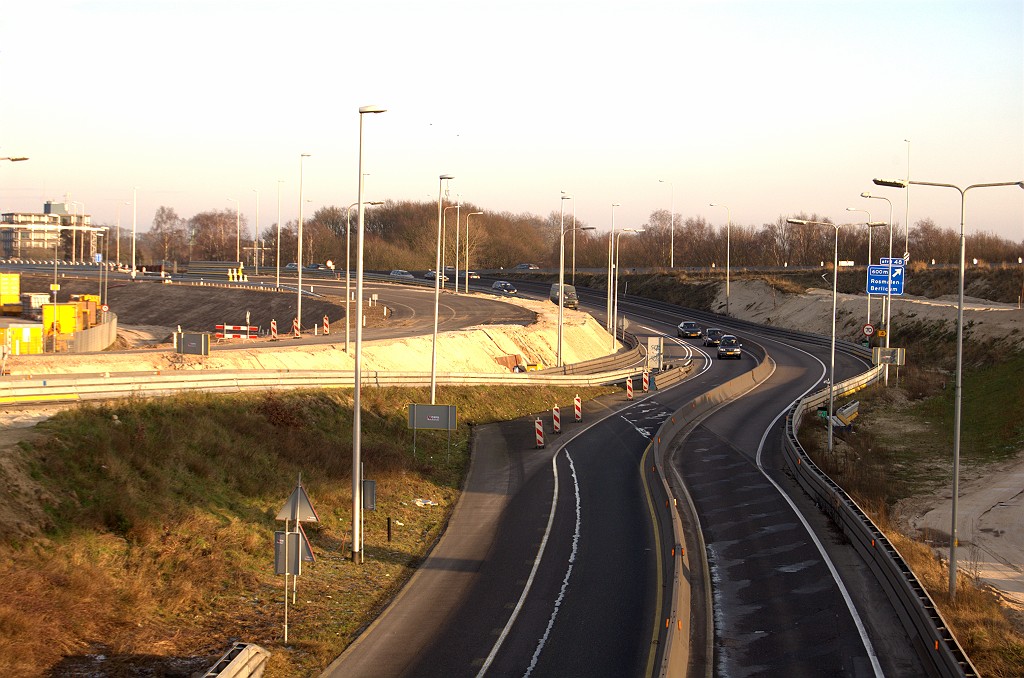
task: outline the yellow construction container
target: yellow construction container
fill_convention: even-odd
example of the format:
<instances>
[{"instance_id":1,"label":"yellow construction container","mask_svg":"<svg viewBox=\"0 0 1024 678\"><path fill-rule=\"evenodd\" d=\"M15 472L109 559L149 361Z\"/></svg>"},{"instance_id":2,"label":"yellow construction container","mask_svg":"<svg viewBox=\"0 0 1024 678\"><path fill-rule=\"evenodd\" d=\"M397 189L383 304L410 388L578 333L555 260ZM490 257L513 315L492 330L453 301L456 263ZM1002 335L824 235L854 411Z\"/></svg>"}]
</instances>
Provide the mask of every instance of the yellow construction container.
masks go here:
<instances>
[{"instance_id":1,"label":"yellow construction container","mask_svg":"<svg viewBox=\"0 0 1024 678\"><path fill-rule=\"evenodd\" d=\"M36 323L19 323L4 327L0 327L0 341L7 346L11 355L43 354L43 325Z\"/></svg>"},{"instance_id":2,"label":"yellow construction container","mask_svg":"<svg viewBox=\"0 0 1024 678\"><path fill-rule=\"evenodd\" d=\"M14 273L0 273L0 309L4 315L20 315L22 308L22 303L20 293L20 274Z\"/></svg>"},{"instance_id":3,"label":"yellow construction container","mask_svg":"<svg viewBox=\"0 0 1024 678\"><path fill-rule=\"evenodd\" d=\"M56 316L58 335L70 334L79 330L79 305L76 301L68 303L48 304L42 305L42 324L45 336L50 336L53 331L54 320Z\"/></svg>"}]
</instances>

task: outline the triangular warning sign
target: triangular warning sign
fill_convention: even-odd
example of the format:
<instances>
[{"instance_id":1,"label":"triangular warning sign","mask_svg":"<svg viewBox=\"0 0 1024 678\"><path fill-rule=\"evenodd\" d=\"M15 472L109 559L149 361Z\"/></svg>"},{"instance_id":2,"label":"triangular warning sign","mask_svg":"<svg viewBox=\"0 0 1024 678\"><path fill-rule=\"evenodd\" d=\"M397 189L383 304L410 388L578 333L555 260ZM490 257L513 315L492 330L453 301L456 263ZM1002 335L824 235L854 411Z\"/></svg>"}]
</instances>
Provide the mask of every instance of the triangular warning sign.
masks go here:
<instances>
[{"instance_id":1,"label":"triangular warning sign","mask_svg":"<svg viewBox=\"0 0 1024 678\"><path fill-rule=\"evenodd\" d=\"M299 484L295 489L283 507L281 508L276 517L277 520L307 522L319 522L318 516L312 505L304 488Z\"/></svg>"}]
</instances>

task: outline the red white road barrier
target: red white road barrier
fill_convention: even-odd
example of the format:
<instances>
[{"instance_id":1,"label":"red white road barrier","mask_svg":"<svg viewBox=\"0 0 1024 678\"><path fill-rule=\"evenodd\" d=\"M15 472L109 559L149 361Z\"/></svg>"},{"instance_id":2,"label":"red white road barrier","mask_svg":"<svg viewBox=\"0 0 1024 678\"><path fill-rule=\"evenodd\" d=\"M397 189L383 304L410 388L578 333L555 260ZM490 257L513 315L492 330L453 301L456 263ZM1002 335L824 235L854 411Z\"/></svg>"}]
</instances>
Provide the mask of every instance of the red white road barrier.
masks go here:
<instances>
[{"instance_id":1,"label":"red white road barrier","mask_svg":"<svg viewBox=\"0 0 1024 678\"><path fill-rule=\"evenodd\" d=\"M582 422L582 404L581 399L577 394L574 398L574 404L575 422Z\"/></svg>"},{"instance_id":2,"label":"red white road barrier","mask_svg":"<svg viewBox=\"0 0 1024 678\"><path fill-rule=\"evenodd\" d=\"M560 412L560 408L556 405L552 408L553 426L553 433L559 434L561 433Z\"/></svg>"},{"instance_id":3,"label":"red white road barrier","mask_svg":"<svg viewBox=\"0 0 1024 678\"><path fill-rule=\"evenodd\" d=\"M254 326L245 326L219 324L215 326L215 337L219 339L250 339L258 333L258 328Z\"/></svg>"},{"instance_id":4,"label":"red white road barrier","mask_svg":"<svg viewBox=\"0 0 1024 678\"><path fill-rule=\"evenodd\" d=\"M298 318L296 316L293 320L292 328L293 330L293 336L297 339L300 335L300 331Z\"/></svg>"},{"instance_id":5,"label":"red white road barrier","mask_svg":"<svg viewBox=\"0 0 1024 678\"><path fill-rule=\"evenodd\" d=\"M271 336L271 340L278 340L278 331L276 321L272 319L270 327Z\"/></svg>"},{"instance_id":6,"label":"red white road barrier","mask_svg":"<svg viewBox=\"0 0 1024 678\"><path fill-rule=\"evenodd\" d=\"M328 315L324 315L323 320L323 329L325 335L330 335L330 330Z\"/></svg>"},{"instance_id":7,"label":"red white road barrier","mask_svg":"<svg viewBox=\"0 0 1024 678\"><path fill-rule=\"evenodd\" d=\"M544 431L542 419L538 418L535 421L536 448L545 448L544 435Z\"/></svg>"},{"instance_id":8,"label":"red white road barrier","mask_svg":"<svg viewBox=\"0 0 1024 678\"><path fill-rule=\"evenodd\" d=\"M626 383L626 394L627 400L632 400L634 399L632 378L627 378Z\"/></svg>"},{"instance_id":9,"label":"red white road barrier","mask_svg":"<svg viewBox=\"0 0 1024 678\"><path fill-rule=\"evenodd\" d=\"M649 388L650 374L648 371L644 371L642 378L642 389L644 393L649 392Z\"/></svg>"}]
</instances>

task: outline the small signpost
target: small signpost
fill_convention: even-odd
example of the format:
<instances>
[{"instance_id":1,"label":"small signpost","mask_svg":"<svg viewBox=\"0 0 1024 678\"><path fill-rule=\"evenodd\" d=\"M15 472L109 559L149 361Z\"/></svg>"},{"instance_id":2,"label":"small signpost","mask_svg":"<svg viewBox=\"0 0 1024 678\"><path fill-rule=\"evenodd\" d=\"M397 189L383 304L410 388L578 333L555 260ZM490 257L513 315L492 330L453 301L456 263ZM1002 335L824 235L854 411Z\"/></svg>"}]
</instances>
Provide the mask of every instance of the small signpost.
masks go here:
<instances>
[{"instance_id":1,"label":"small signpost","mask_svg":"<svg viewBox=\"0 0 1024 678\"><path fill-rule=\"evenodd\" d=\"M294 605L297 594L297 579L301 572L301 562L315 562L315 557L301 524L303 522L319 522L319 518L309 499L301 482L301 473L295 489L277 514L276 519L285 521L285 531L275 531L275 546L274 561L276 574L285 576L284 593L285 614L284 625L284 642L288 643L288 578L291 574L293 582L292 601Z\"/></svg>"},{"instance_id":2,"label":"small signpost","mask_svg":"<svg viewBox=\"0 0 1024 678\"><path fill-rule=\"evenodd\" d=\"M409 411L408 428L413 429L413 457L416 458L416 429L448 430L448 447L447 454L450 461L450 451L451 431L457 428L457 406L451 405L409 404Z\"/></svg>"}]
</instances>

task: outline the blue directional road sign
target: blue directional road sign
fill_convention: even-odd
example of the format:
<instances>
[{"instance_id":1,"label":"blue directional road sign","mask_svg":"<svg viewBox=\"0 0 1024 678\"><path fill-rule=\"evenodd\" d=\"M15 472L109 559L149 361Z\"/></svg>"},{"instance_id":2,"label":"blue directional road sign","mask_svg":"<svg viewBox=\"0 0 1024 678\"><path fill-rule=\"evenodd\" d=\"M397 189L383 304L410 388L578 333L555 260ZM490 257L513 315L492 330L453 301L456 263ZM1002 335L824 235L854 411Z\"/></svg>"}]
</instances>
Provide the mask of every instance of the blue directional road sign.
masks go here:
<instances>
[{"instance_id":1,"label":"blue directional road sign","mask_svg":"<svg viewBox=\"0 0 1024 678\"><path fill-rule=\"evenodd\" d=\"M905 268L901 266L892 266L891 291L889 275L890 268L887 264L886 266L868 266L867 291L868 294L877 295L902 295L905 272Z\"/></svg>"},{"instance_id":2,"label":"blue directional road sign","mask_svg":"<svg viewBox=\"0 0 1024 678\"><path fill-rule=\"evenodd\" d=\"M901 267L905 266L905 259L901 258L893 258L881 257L879 261L880 265L888 267L890 265L897 267L897 266Z\"/></svg>"}]
</instances>

